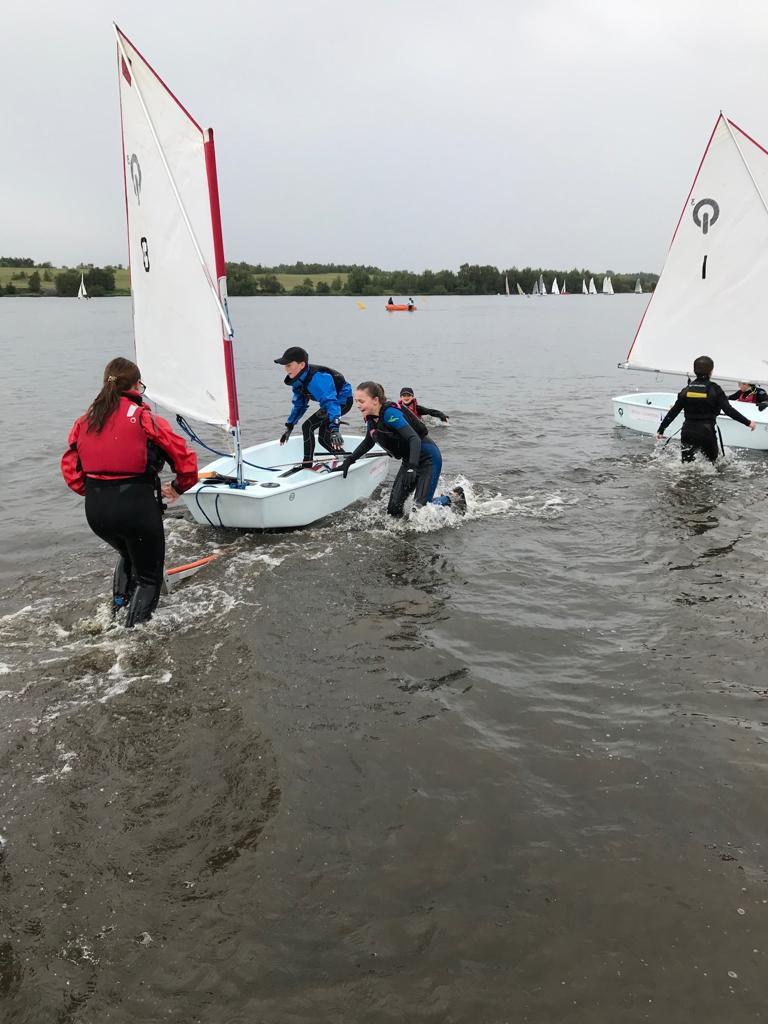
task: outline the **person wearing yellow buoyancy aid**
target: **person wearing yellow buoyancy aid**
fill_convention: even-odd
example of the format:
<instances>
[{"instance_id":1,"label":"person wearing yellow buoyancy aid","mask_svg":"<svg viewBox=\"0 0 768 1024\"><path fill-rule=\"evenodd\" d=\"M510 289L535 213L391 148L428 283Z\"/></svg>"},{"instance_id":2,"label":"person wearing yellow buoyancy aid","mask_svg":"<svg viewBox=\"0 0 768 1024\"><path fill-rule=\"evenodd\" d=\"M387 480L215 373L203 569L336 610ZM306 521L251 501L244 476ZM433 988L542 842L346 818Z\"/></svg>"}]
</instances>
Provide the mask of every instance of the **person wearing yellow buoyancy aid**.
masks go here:
<instances>
[{"instance_id":1,"label":"person wearing yellow buoyancy aid","mask_svg":"<svg viewBox=\"0 0 768 1024\"><path fill-rule=\"evenodd\" d=\"M708 356L696 357L693 366L695 379L680 391L676 401L658 426L657 439L661 439L666 429L682 411L685 418L681 430L682 462L693 462L698 451L713 462L718 458L718 444L716 430L716 419L721 412L754 431L756 425L731 406L722 388L710 379L714 368L714 361Z\"/></svg>"}]
</instances>

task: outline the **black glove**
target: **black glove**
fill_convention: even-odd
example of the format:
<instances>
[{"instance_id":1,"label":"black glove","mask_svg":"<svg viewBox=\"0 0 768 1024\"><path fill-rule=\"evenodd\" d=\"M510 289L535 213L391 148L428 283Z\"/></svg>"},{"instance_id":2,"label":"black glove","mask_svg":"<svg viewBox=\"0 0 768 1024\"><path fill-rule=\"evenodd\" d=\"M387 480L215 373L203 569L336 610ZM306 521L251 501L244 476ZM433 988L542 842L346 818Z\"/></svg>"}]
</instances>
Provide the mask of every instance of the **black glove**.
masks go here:
<instances>
[{"instance_id":1,"label":"black glove","mask_svg":"<svg viewBox=\"0 0 768 1024\"><path fill-rule=\"evenodd\" d=\"M449 418L447 415L443 414L440 418L442 422L447 423L449 422Z\"/></svg>"},{"instance_id":2,"label":"black glove","mask_svg":"<svg viewBox=\"0 0 768 1024\"><path fill-rule=\"evenodd\" d=\"M344 479L346 479L350 468L356 460L349 455L343 462L341 467L342 474Z\"/></svg>"},{"instance_id":3,"label":"black glove","mask_svg":"<svg viewBox=\"0 0 768 1024\"><path fill-rule=\"evenodd\" d=\"M279 442L281 446L287 442L290 437L293 430L294 424L287 423L285 424L286 430L281 436Z\"/></svg>"},{"instance_id":4,"label":"black glove","mask_svg":"<svg viewBox=\"0 0 768 1024\"><path fill-rule=\"evenodd\" d=\"M408 465L405 476L405 481L408 487L409 488L415 485L417 478L417 468Z\"/></svg>"},{"instance_id":5,"label":"black glove","mask_svg":"<svg viewBox=\"0 0 768 1024\"><path fill-rule=\"evenodd\" d=\"M334 451L341 451L343 448L343 438L337 427L336 428L332 428L328 436L328 442Z\"/></svg>"},{"instance_id":6,"label":"black glove","mask_svg":"<svg viewBox=\"0 0 768 1024\"><path fill-rule=\"evenodd\" d=\"M757 404L758 411L764 411L767 407L768 409L768 402L763 401Z\"/></svg>"}]
</instances>

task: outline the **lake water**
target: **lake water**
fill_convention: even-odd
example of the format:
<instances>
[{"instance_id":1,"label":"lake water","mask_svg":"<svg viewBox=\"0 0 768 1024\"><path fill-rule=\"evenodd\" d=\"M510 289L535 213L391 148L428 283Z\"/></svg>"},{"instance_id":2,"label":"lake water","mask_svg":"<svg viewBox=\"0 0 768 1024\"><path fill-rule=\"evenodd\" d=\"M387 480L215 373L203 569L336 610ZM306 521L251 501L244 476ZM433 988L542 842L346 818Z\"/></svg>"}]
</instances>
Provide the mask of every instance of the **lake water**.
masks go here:
<instances>
[{"instance_id":1,"label":"lake water","mask_svg":"<svg viewBox=\"0 0 768 1024\"><path fill-rule=\"evenodd\" d=\"M226 556L166 597L150 626L130 632L110 625L107 602L114 556L86 527L81 500L66 489L57 470L69 427L94 396L107 359L132 352L129 300L0 300L5 453L0 582L0 1014L2 1022L268 1024L388 1022L738 1022L764 1020L768 990L766 566L766 459L761 453L731 452L723 465L680 468L678 450L613 426L610 396L658 386L651 378L619 372L646 297L573 298L429 298L415 314L385 314L382 300L232 299L244 440L252 444L280 433L290 401L274 358L294 343L355 381L378 378L395 395L405 383L452 420L430 428L444 455L444 482L466 484L470 510L464 519L431 509L406 522L387 521L384 495L304 530L266 535L206 530L175 510L166 525L172 564L228 544Z\"/></svg>"}]
</instances>

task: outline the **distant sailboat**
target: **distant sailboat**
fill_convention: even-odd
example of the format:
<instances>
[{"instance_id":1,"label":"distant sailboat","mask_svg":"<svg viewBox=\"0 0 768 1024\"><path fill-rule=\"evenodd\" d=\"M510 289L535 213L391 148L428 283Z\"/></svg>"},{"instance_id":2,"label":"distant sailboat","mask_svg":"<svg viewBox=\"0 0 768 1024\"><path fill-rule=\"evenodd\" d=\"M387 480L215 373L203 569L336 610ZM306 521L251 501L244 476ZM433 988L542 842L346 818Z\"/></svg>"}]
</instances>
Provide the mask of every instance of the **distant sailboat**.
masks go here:
<instances>
[{"instance_id":1,"label":"distant sailboat","mask_svg":"<svg viewBox=\"0 0 768 1024\"><path fill-rule=\"evenodd\" d=\"M602 293L606 295L613 295L614 293L612 285L610 276L606 275L603 279L602 288Z\"/></svg>"},{"instance_id":2,"label":"distant sailboat","mask_svg":"<svg viewBox=\"0 0 768 1024\"><path fill-rule=\"evenodd\" d=\"M77 296L78 299L89 299L84 283L84 275L85 274L81 273L81 280Z\"/></svg>"},{"instance_id":3,"label":"distant sailboat","mask_svg":"<svg viewBox=\"0 0 768 1024\"><path fill-rule=\"evenodd\" d=\"M508 297L510 294L510 289L509 285L508 276L505 275L505 283L506 293Z\"/></svg>"},{"instance_id":4,"label":"distant sailboat","mask_svg":"<svg viewBox=\"0 0 768 1024\"><path fill-rule=\"evenodd\" d=\"M588 291L585 279L582 279L582 293L587 296L588 292Z\"/></svg>"},{"instance_id":5,"label":"distant sailboat","mask_svg":"<svg viewBox=\"0 0 768 1024\"><path fill-rule=\"evenodd\" d=\"M636 282L635 288L634 290L635 294L642 294L643 291L639 277Z\"/></svg>"},{"instance_id":6,"label":"distant sailboat","mask_svg":"<svg viewBox=\"0 0 768 1024\"><path fill-rule=\"evenodd\" d=\"M557 278L554 278L550 291L550 294L555 295L560 295L560 290L557 282Z\"/></svg>"},{"instance_id":7,"label":"distant sailboat","mask_svg":"<svg viewBox=\"0 0 768 1024\"><path fill-rule=\"evenodd\" d=\"M565 277L564 276L562 286L560 289L560 295L566 295L567 293L567 282Z\"/></svg>"},{"instance_id":8,"label":"distant sailboat","mask_svg":"<svg viewBox=\"0 0 768 1024\"><path fill-rule=\"evenodd\" d=\"M531 295L538 295L539 293L539 285L538 281L534 281L533 287L532 290Z\"/></svg>"},{"instance_id":9,"label":"distant sailboat","mask_svg":"<svg viewBox=\"0 0 768 1024\"><path fill-rule=\"evenodd\" d=\"M597 290L595 284L594 278L592 276L589 283L588 294L591 295L597 295Z\"/></svg>"},{"instance_id":10,"label":"distant sailboat","mask_svg":"<svg viewBox=\"0 0 768 1024\"><path fill-rule=\"evenodd\" d=\"M539 295L546 295L547 291L543 276L544 275L539 275Z\"/></svg>"},{"instance_id":11,"label":"distant sailboat","mask_svg":"<svg viewBox=\"0 0 768 1024\"><path fill-rule=\"evenodd\" d=\"M525 294L519 283L520 282L516 282L516 286L518 294L521 295L525 295Z\"/></svg>"}]
</instances>

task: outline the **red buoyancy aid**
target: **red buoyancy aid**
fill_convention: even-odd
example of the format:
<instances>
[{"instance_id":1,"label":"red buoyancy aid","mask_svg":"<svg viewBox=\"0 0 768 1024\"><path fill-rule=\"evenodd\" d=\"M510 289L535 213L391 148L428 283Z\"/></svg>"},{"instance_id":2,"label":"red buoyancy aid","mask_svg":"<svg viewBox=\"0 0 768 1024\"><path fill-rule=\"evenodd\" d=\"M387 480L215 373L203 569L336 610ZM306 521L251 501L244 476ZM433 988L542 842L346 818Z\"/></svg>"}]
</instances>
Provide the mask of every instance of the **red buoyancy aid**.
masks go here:
<instances>
[{"instance_id":1,"label":"red buoyancy aid","mask_svg":"<svg viewBox=\"0 0 768 1024\"><path fill-rule=\"evenodd\" d=\"M118 407L105 423L101 431L89 431L83 416L76 442L76 449L83 474L103 478L142 475L148 472L148 436L141 422L143 416L151 416L149 410L137 402L131 395L120 395Z\"/></svg>"},{"instance_id":2,"label":"red buoyancy aid","mask_svg":"<svg viewBox=\"0 0 768 1024\"><path fill-rule=\"evenodd\" d=\"M138 394L128 392L120 397L120 404L100 433L88 432L87 415L75 421L68 438L68 446L61 459L61 471L67 486L80 495L85 495L87 477L104 480L143 477L155 478L166 461L176 475L172 483L173 488L179 495L194 486L198 479L197 455L186 444L183 438L174 433L167 421L151 412L142 402Z\"/></svg>"},{"instance_id":3,"label":"red buoyancy aid","mask_svg":"<svg viewBox=\"0 0 768 1024\"><path fill-rule=\"evenodd\" d=\"M407 404L401 399L399 399L396 404L401 410L405 410L412 413L414 415L420 420L422 419L422 415L418 403L415 399L411 404Z\"/></svg>"}]
</instances>

